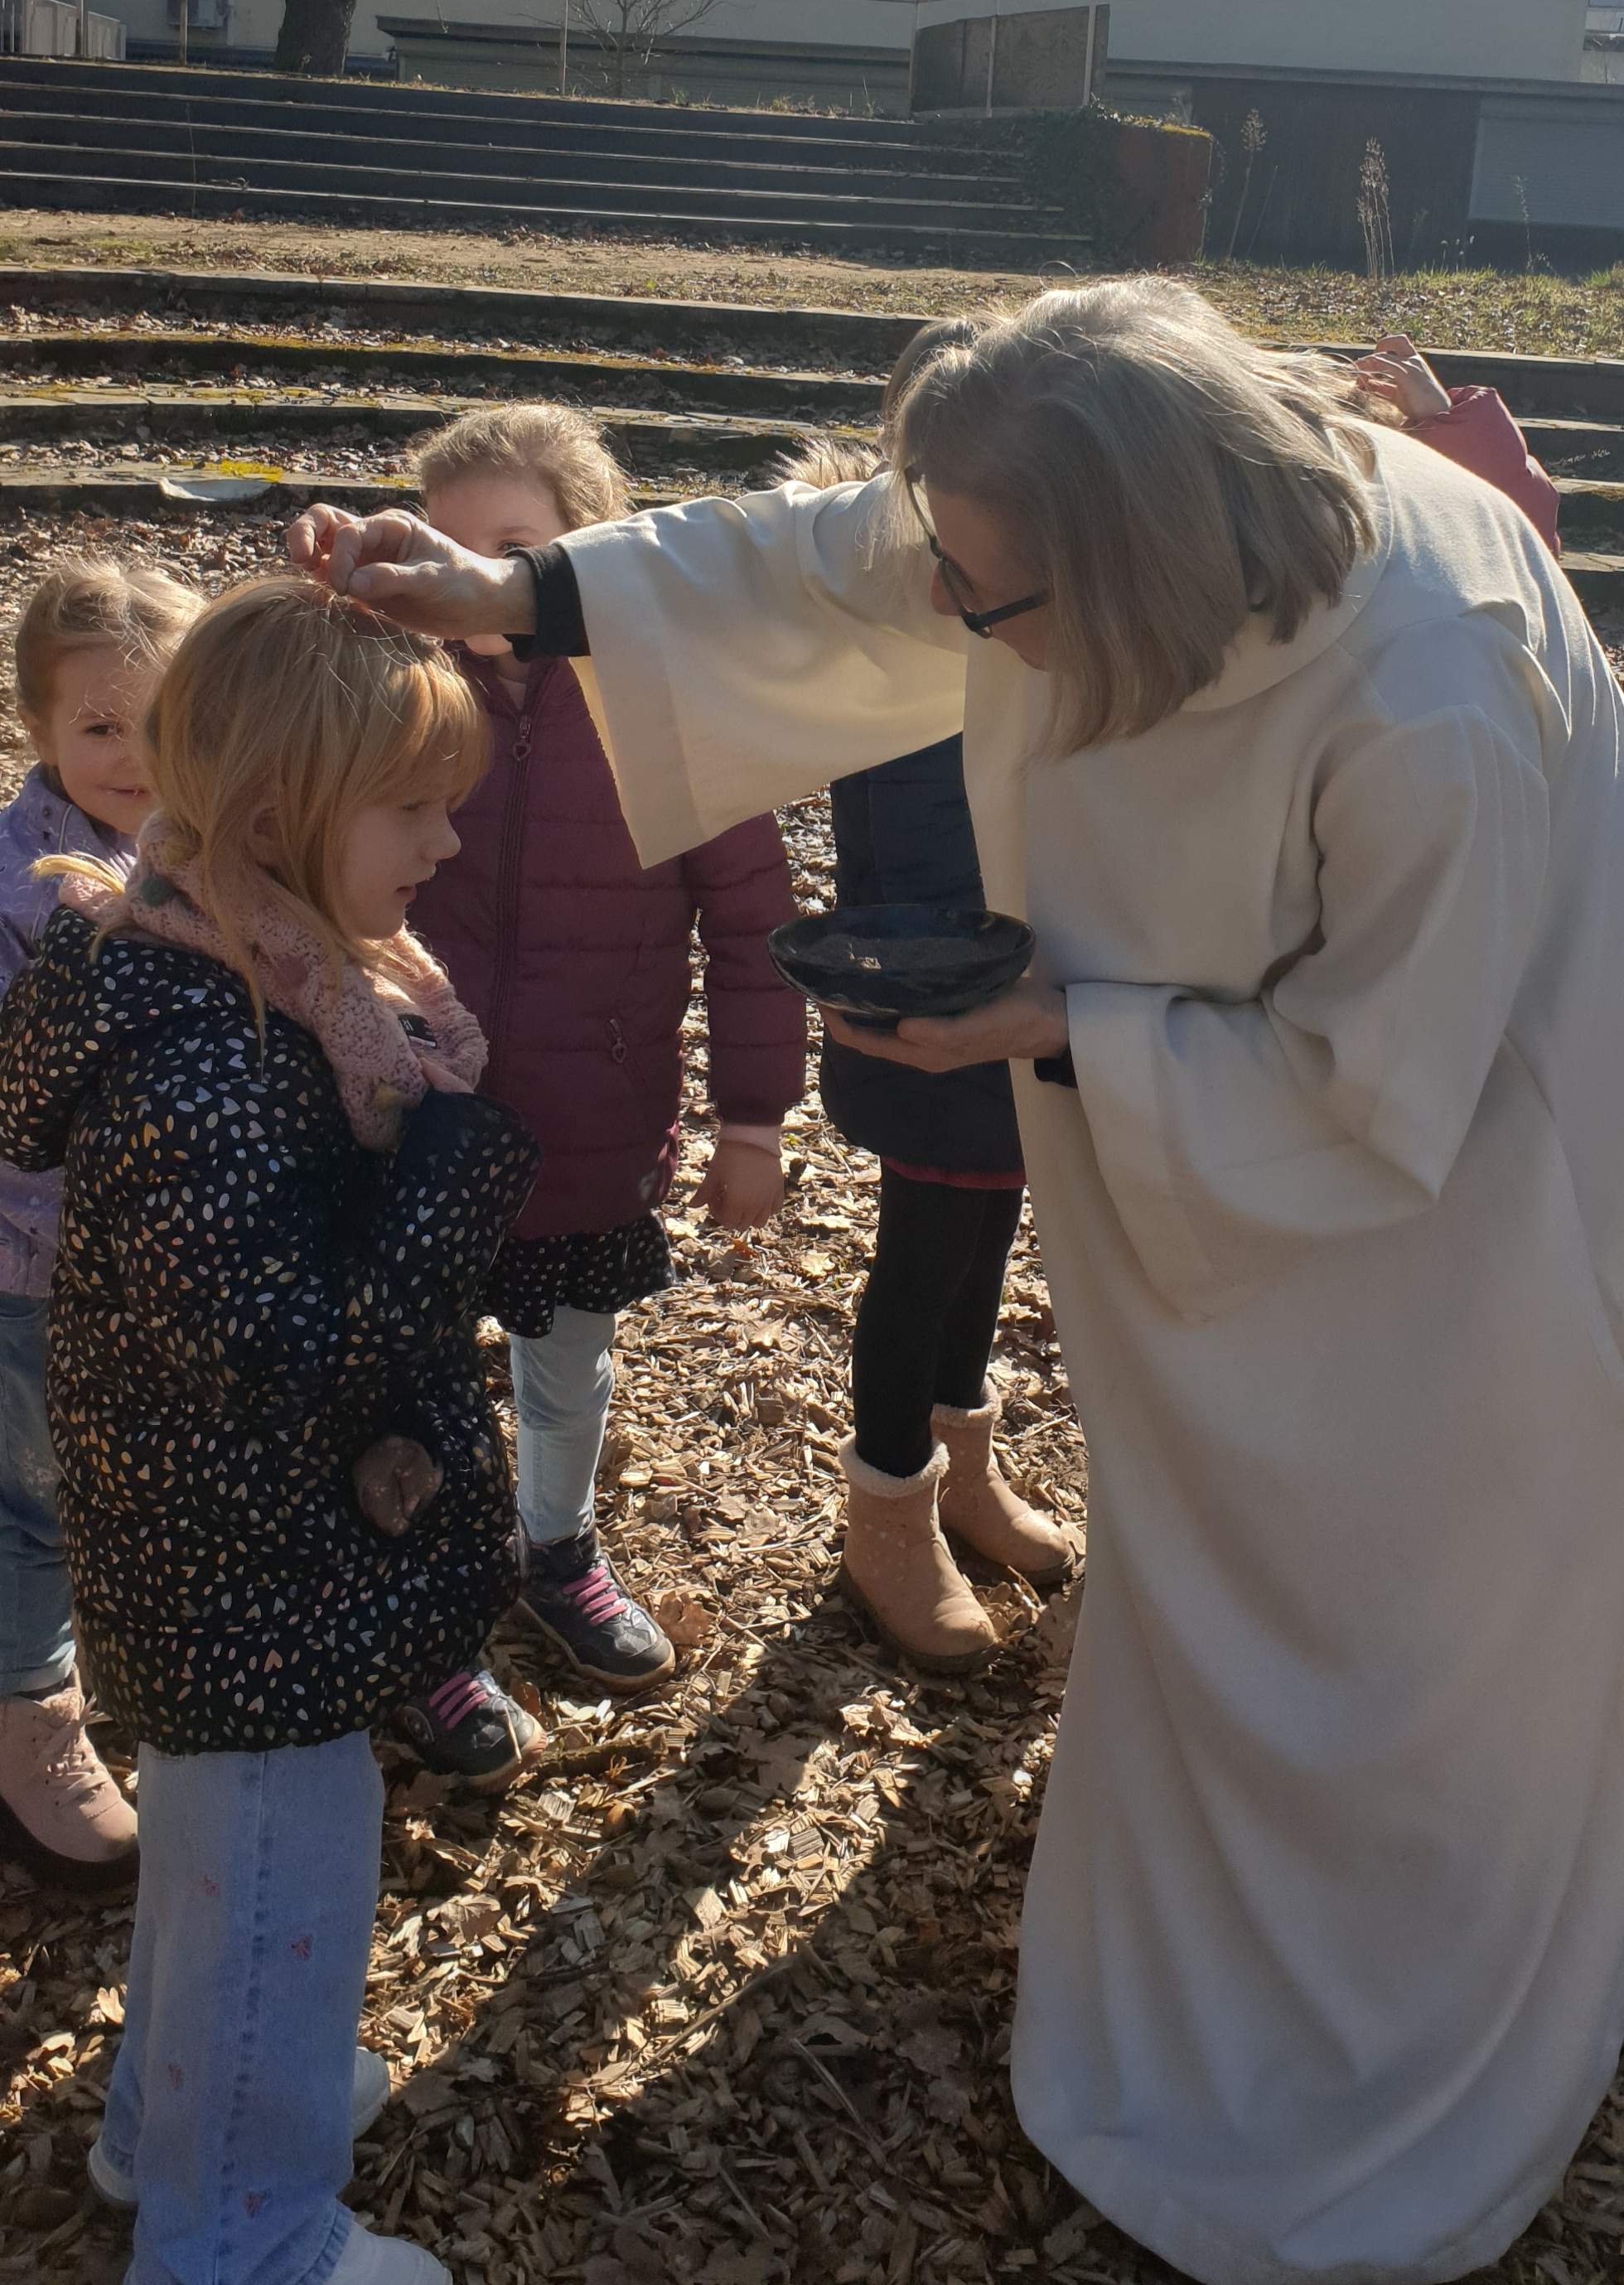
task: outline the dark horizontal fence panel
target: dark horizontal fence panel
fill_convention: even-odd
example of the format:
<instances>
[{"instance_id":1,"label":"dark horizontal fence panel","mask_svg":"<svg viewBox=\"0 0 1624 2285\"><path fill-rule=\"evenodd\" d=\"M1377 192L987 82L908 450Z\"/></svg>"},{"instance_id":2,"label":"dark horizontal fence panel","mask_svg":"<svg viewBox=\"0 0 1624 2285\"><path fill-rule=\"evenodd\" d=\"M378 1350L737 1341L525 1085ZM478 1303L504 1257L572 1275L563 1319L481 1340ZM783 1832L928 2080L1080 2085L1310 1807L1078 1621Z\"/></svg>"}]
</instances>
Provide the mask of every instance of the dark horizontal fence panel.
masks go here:
<instances>
[{"instance_id":1,"label":"dark horizontal fence panel","mask_svg":"<svg viewBox=\"0 0 1624 2285\"><path fill-rule=\"evenodd\" d=\"M1369 141L1380 143L1387 175L1393 256L1398 267L1434 265L1465 236L1479 101L1475 92L1236 77L1196 80L1193 87L1193 122L1207 129L1223 154L1221 180L1215 188L1207 237L1207 253L1261 260L1364 267L1365 247L1358 212L1361 167ZM1248 174L1243 137L1248 115L1256 112L1265 137Z\"/></svg>"}]
</instances>

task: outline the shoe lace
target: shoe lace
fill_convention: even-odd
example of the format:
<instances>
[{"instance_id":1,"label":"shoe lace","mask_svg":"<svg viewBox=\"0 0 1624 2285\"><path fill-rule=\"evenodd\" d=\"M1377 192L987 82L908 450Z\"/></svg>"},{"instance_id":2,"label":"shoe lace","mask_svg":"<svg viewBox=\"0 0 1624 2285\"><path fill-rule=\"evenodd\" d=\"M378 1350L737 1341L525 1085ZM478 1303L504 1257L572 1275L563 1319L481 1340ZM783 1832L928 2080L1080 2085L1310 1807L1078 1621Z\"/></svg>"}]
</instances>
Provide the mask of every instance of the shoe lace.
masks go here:
<instances>
[{"instance_id":1,"label":"shoe lace","mask_svg":"<svg viewBox=\"0 0 1624 2285\"><path fill-rule=\"evenodd\" d=\"M480 1669L456 1674L428 1694L428 1705L438 1721L448 1730L454 1730L473 1715L490 1709L502 1701L502 1694L491 1676Z\"/></svg>"},{"instance_id":2,"label":"shoe lace","mask_svg":"<svg viewBox=\"0 0 1624 2285\"><path fill-rule=\"evenodd\" d=\"M606 1559L600 1556L587 1569L573 1580L561 1583L560 1592L591 1626L599 1626L623 1615L630 1606L617 1587Z\"/></svg>"},{"instance_id":3,"label":"shoe lace","mask_svg":"<svg viewBox=\"0 0 1624 2285\"><path fill-rule=\"evenodd\" d=\"M112 1779L89 1741L85 1726L90 1709L87 1701L76 1714L60 1711L42 1701L41 1708L49 1725L35 1759L36 1772L63 1793L70 1804L86 1801L105 1787L112 1787Z\"/></svg>"}]
</instances>

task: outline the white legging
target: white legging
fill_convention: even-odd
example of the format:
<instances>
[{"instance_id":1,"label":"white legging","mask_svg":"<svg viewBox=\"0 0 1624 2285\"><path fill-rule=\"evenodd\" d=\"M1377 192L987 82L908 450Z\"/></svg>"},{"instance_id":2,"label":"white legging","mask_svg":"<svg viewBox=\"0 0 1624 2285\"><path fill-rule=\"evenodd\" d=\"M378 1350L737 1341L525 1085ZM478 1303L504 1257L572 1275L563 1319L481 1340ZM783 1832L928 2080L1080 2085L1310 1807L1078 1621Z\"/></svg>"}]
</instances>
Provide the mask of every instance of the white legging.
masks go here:
<instances>
[{"instance_id":1,"label":"white legging","mask_svg":"<svg viewBox=\"0 0 1624 2285\"><path fill-rule=\"evenodd\" d=\"M593 1519L595 1478L615 1378L611 1352L617 1319L615 1312L592 1312L559 1306L550 1334L537 1338L509 1338L517 1426L517 1499L525 1530L532 1544L553 1543L577 1536Z\"/></svg>"}]
</instances>

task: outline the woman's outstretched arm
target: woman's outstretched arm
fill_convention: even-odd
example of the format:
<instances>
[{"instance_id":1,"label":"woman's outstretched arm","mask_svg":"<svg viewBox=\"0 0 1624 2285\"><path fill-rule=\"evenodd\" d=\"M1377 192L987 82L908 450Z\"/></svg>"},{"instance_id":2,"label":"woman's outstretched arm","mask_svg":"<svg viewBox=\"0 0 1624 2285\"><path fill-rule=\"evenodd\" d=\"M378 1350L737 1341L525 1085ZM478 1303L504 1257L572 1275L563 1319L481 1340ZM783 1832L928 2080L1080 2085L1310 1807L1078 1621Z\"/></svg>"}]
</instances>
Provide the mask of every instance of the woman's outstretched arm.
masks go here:
<instances>
[{"instance_id":1,"label":"woman's outstretched arm","mask_svg":"<svg viewBox=\"0 0 1624 2285\"><path fill-rule=\"evenodd\" d=\"M571 533L560 544L574 573L592 665L582 674L643 862L665 860L836 779L936 742L963 726L965 632L930 609L930 560L922 534L917 546L888 545L880 530L881 483L819 491L796 484L737 499L703 499ZM399 510L362 520L329 507L312 507L289 530L294 562L421 632L453 636L490 632L525 638L533 634L538 583L528 560L476 558Z\"/></svg>"}]
</instances>

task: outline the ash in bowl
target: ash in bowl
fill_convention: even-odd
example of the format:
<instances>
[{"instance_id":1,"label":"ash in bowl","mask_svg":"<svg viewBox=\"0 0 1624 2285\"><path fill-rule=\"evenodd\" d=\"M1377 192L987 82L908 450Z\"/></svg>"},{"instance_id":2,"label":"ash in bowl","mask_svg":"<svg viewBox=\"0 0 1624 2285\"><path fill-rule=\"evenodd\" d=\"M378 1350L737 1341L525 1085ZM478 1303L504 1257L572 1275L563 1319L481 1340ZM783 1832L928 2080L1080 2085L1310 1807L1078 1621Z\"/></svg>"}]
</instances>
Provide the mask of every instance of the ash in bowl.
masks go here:
<instances>
[{"instance_id":1,"label":"ash in bowl","mask_svg":"<svg viewBox=\"0 0 1624 2285\"><path fill-rule=\"evenodd\" d=\"M780 975L812 999L841 1010L859 1026L890 1031L905 1017L962 1015L986 1003L1016 982L1030 962L1035 939L1030 926L1009 915L922 904L839 907L787 924L768 936L768 949Z\"/></svg>"}]
</instances>

